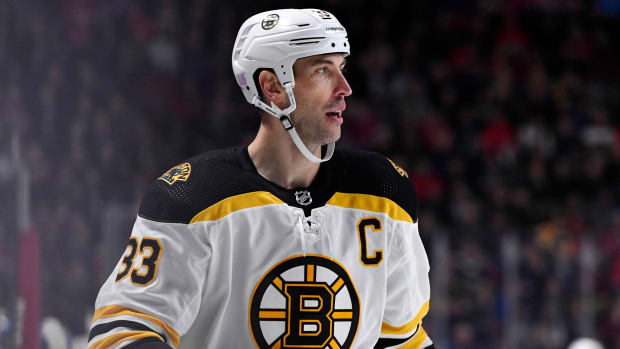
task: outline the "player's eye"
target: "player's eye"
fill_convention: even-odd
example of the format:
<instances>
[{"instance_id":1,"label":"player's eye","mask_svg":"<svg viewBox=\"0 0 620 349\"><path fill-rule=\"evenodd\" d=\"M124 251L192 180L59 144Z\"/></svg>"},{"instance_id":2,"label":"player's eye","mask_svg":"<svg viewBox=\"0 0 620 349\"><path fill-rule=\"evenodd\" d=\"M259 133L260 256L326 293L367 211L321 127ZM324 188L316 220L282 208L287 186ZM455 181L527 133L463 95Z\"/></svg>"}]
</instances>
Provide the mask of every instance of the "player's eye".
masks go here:
<instances>
[{"instance_id":1,"label":"player's eye","mask_svg":"<svg viewBox=\"0 0 620 349\"><path fill-rule=\"evenodd\" d=\"M317 72L320 74L326 74L328 72L327 68L323 67L318 69L317 68Z\"/></svg>"}]
</instances>

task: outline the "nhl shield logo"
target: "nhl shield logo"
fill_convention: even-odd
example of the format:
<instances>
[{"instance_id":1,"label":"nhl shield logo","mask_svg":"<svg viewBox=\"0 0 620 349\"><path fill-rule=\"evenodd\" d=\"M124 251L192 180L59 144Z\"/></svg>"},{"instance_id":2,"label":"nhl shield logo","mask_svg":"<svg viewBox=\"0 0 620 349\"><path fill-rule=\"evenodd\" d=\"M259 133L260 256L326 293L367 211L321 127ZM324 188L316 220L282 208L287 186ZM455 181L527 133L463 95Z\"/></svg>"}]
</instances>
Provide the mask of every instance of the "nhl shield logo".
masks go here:
<instances>
[{"instance_id":1,"label":"nhl shield logo","mask_svg":"<svg viewBox=\"0 0 620 349\"><path fill-rule=\"evenodd\" d=\"M312 203L312 200L310 192L306 190L302 190L304 191L296 191L295 194L296 201L301 205L305 205L304 206L308 205Z\"/></svg>"}]
</instances>

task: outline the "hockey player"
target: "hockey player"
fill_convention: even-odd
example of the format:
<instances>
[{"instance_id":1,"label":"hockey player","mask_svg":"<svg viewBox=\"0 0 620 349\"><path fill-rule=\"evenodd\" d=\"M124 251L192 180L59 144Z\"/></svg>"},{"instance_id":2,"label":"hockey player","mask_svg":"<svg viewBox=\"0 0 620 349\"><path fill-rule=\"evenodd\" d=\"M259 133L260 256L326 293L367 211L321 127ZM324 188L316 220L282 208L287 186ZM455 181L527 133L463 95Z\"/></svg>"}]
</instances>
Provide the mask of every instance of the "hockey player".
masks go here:
<instances>
[{"instance_id":1,"label":"hockey player","mask_svg":"<svg viewBox=\"0 0 620 349\"><path fill-rule=\"evenodd\" d=\"M232 59L234 75L247 101L261 109L261 124L255 139L249 146L208 152L179 164L155 180L144 195L127 249L98 295L89 338L89 348L167 348L180 346L186 335L201 338L191 348L334 348L431 348L432 342L421 325L430 305L429 263L418 233L417 197L413 186L403 169L379 154L356 150L335 148L334 143L339 139L346 105L345 100L352 92L342 71L350 50L346 30L330 12L313 9L272 10L252 16L241 26L233 48Z\"/></svg>"}]
</instances>

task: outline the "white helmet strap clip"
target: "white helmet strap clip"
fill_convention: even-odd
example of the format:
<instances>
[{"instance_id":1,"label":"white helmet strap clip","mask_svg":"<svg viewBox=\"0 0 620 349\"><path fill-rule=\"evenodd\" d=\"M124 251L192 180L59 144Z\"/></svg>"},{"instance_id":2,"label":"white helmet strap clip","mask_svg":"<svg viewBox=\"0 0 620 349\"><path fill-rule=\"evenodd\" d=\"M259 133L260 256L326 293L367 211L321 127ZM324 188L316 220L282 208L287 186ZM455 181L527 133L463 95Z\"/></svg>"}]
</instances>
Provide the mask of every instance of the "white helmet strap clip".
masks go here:
<instances>
[{"instance_id":1,"label":"white helmet strap clip","mask_svg":"<svg viewBox=\"0 0 620 349\"><path fill-rule=\"evenodd\" d=\"M289 134L294 143L300 152L311 162L318 163L324 162L330 160L333 154L335 147L335 143L329 143L327 149L325 156L322 158L316 157L305 145L297 133L290 117L290 115L296 108L296 102L293 92L294 82L289 82L284 84L285 90L289 98L290 106L284 110L282 110L272 102L270 107L256 96L254 96L252 104L279 119L285 129Z\"/></svg>"}]
</instances>

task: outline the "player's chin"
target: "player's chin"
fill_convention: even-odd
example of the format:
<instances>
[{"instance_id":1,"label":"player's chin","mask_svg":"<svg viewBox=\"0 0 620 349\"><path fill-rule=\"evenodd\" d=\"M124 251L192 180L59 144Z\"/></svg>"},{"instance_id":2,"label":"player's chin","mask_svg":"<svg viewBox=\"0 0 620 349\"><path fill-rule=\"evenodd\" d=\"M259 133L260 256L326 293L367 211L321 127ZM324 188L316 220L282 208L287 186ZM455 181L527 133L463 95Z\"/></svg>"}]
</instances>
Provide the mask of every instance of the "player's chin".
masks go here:
<instances>
[{"instance_id":1,"label":"player's chin","mask_svg":"<svg viewBox=\"0 0 620 349\"><path fill-rule=\"evenodd\" d=\"M341 131L339 126L328 131L324 138L323 143L324 144L334 143L338 141L340 139L341 135Z\"/></svg>"}]
</instances>

